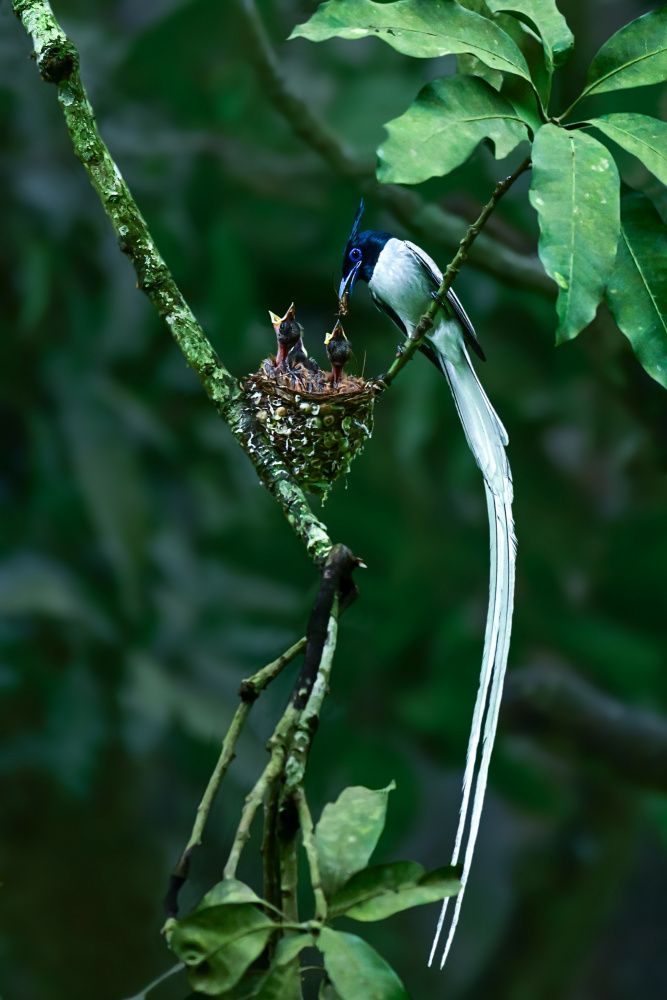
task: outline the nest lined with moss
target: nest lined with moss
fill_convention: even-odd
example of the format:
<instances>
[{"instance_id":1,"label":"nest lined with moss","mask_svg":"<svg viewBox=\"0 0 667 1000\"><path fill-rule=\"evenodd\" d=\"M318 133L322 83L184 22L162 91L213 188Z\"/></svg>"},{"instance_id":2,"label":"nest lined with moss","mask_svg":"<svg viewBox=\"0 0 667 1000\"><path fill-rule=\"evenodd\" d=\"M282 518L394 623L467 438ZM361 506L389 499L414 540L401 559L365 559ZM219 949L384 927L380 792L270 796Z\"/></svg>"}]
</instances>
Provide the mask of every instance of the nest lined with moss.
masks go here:
<instances>
[{"instance_id":1,"label":"nest lined with moss","mask_svg":"<svg viewBox=\"0 0 667 1000\"><path fill-rule=\"evenodd\" d=\"M308 371L301 366L290 372L279 371L271 359L257 372L243 380L249 402L267 438L289 467L295 479L305 491L325 498L331 485L340 476L347 473L354 458L359 454L372 433L375 392L373 384L359 378L344 375L338 385L332 385L330 373Z\"/></svg>"}]
</instances>

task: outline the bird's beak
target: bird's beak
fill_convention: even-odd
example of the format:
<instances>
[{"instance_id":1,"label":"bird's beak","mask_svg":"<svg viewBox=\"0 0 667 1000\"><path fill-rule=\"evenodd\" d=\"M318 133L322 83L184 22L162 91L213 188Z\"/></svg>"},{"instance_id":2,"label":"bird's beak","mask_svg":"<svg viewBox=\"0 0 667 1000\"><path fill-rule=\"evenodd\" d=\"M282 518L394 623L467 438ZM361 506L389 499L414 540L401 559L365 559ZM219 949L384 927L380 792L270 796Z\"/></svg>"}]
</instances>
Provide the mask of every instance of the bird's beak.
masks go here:
<instances>
[{"instance_id":1,"label":"bird's beak","mask_svg":"<svg viewBox=\"0 0 667 1000\"><path fill-rule=\"evenodd\" d=\"M277 337L280 324L285 320L295 320L295 305L292 303L284 316L280 317L269 309L269 313L272 324Z\"/></svg>"},{"instance_id":2,"label":"bird's beak","mask_svg":"<svg viewBox=\"0 0 667 1000\"><path fill-rule=\"evenodd\" d=\"M341 282L339 288L339 303L341 312L346 313L347 307L350 295L351 295L357 278L358 272L362 262L358 261L348 273L346 277Z\"/></svg>"},{"instance_id":3,"label":"bird's beak","mask_svg":"<svg viewBox=\"0 0 667 1000\"><path fill-rule=\"evenodd\" d=\"M345 340L347 339L339 319L335 325L331 333L327 333L325 337L325 346L329 344L333 340Z\"/></svg>"}]
</instances>

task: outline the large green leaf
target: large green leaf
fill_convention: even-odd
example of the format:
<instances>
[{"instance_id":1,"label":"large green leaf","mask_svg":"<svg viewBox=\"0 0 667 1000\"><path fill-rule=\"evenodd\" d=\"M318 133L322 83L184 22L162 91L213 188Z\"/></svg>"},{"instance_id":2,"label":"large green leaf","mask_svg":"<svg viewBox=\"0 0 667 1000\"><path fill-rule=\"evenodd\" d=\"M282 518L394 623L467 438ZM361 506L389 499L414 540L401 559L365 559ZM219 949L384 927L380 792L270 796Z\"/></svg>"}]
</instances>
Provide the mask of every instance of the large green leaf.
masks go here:
<instances>
[{"instance_id":1,"label":"large green leaf","mask_svg":"<svg viewBox=\"0 0 667 1000\"><path fill-rule=\"evenodd\" d=\"M388 138L378 150L379 159L378 178L381 182L418 183L431 177L447 174L465 161L481 141L487 138L493 142L496 158L504 158L521 141L528 138L528 127L517 115L512 106L486 82L474 76L454 76L434 80L423 88L406 113L387 124Z\"/></svg>"},{"instance_id":2,"label":"large green leaf","mask_svg":"<svg viewBox=\"0 0 667 1000\"><path fill-rule=\"evenodd\" d=\"M667 184L667 124L649 116L633 113L614 113L587 120L588 124L597 128L629 152L637 156L654 175L665 184Z\"/></svg>"},{"instance_id":3,"label":"large green leaf","mask_svg":"<svg viewBox=\"0 0 667 1000\"><path fill-rule=\"evenodd\" d=\"M320 872L325 893L330 897L354 874L366 866L385 825L388 793L396 787L393 782L385 789L374 791L361 786L349 787L343 791L336 802L325 806L315 831L315 838Z\"/></svg>"},{"instance_id":4,"label":"large green leaf","mask_svg":"<svg viewBox=\"0 0 667 1000\"><path fill-rule=\"evenodd\" d=\"M621 215L621 237L615 269L606 292L607 301L618 326L628 338L638 359L647 372L667 389L667 251L667 230L656 210L648 198L638 193L623 196Z\"/></svg>"},{"instance_id":5,"label":"large green leaf","mask_svg":"<svg viewBox=\"0 0 667 1000\"><path fill-rule=\"evenodd\" d=\"M350 879L332 898L329 913L331 918L343 915L362 921L372 921L384 919L402 910L415 906L437 901L457 894L461 886L458 869L447 866L428 873L418 862L403 861L365 868Z\"/></svg>"},{"instance_id":6,"label":"large green leaf","mask_svg":"<svg viewBox=\"0 0 667 1000\"><path fill-rule=\"evenodd\" d=\"M490 20L459 5L453 0L401 0L388 4L376 3L371 0L328 0L318 8L309 21L295 28L289 38L304 37L312 41L321 41L334 37L356 39L371 35L380 38L402 53L421 58L431 58L449 54L470 53L492 68L530 79L528 67L524 57L516 44L505 32Z\"/></svg>"},{"instance_id":7,"label":"large green leaf","mask_svg":"<svg viewBox=\"0 0 667 1000\"><path fill-rule=\"evenodd\" d=\"M550 123L538 131L533 148L533 173L529 199L538 212L540 226L539 255L546 270L559 286L557 307L559 322L556 337L558 343L574 338L594 317L613 267L619 235L619 177L614 161L607 149L590 136L580 131L567 131Z\"/></svg>"},{"instance_id":8,"label":"large green leaf","mask_svg":"<svg viewBox=\"0 0 667 1000\"><path fill-rule=\"evenodd\" d=\"M589 70L586 87L582 96L590 94L663 82L667 76L667 5L663 5L624 26L603 45L594 58Z\"/></svg>"},{"instance_id":9,"label":"large green leaf","mask_svg":"<svg viewBox=\"0 0 667 1000\"><path fill-rule=\"evenodd\" d=\"M489 8L495 12L507 12L526 23L538 33L542 41L547 68L551 75L555 66L560 66L566 61L574 45L574 38L564 17L557 8L554 0L487 0Z\"/></svg>"},{"instance_id":10,"label":"large green leaf","mask_svg":"<svg viewBox=\"0 0 667 1000\"><path fill-rule=\"evenodd\" d=\"M275 925L254 905L244 903L236 905L222 905L195 911L176 923L170 932L169 947L187 967L190 986L195 990L206 995L217 995L235 986L251 964L263 951Z\"/></svg>"},{"instance_id":11,"label":"large green leaf","mask_svg":"<svg viewBox=\"0 0 667 1000\"><path fill-rule=\"evenodd\" d=\"M367 943L355 935L334 931L326 927L321 930L318 940L318 948L323 952L326 971L341 1000L405 1000L409 1000L409 996L397 975L384 959Z\"/></svg>"}]
</instances>

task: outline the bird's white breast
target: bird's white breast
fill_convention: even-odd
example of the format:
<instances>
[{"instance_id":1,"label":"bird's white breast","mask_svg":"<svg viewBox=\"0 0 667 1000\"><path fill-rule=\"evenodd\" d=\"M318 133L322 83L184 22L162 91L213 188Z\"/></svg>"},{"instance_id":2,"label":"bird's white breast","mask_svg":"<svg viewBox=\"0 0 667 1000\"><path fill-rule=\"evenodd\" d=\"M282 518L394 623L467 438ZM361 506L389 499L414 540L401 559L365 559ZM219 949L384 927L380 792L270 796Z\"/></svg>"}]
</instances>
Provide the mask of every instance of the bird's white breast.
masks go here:
<instances>
[{"instance_id":1,"label":"bird's white breast","mask_svg":"<svg viewBox=\"0 0 667 1000\"><path fill-rule=\"evenodd\" d=\"M435 289L426 272L404 241L393 238L388 240L378 257L369 285L373 295L387 304L399 317L410 334L431 304L431 294ZM434 344L440 352L449 357L455 358L459 356L463 338L458 322L453 318L448 318L441 312L437 324L426 339ZM436 265L431 262L435 271L439 273Z\"/></svg>"},{"instance_id":2,"label":"bird's white breast","mask_svg":"<svg viewBox=\"0 0 667 1000\"><path fill-rule=\"evenodd\" d=\"M417 322L430 303L431 284L423 270L403 241L393 238L386 243L378 257L369 285L373 294L389 305L397 314L409 332Z\"/></svg>"}]
</instances>

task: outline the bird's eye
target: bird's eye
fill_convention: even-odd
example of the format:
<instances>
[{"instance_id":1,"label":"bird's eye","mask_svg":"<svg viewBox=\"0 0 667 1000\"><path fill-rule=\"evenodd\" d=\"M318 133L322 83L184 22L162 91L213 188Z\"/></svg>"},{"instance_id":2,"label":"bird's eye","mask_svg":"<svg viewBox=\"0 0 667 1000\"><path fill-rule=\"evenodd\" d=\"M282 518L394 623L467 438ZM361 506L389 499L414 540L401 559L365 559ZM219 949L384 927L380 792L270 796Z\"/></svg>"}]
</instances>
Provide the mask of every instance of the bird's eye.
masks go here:
<instances>
[{"instance_id":1,"label":"bird's eye","mask_svg":"<svg viewBox=\"0 0 667 1000\"><path fill-rule=\"evenodd\" d=\"M349 259L354 262L358 262L362 257L362 253L360 249L355 247L349 253Z\"/></svg>"},{"instance_id":2,"label":"bird's eye","mask_svg":"<svg viewBox=\"0 0 667 1000\"><path fill-rule=\"evenodd\" d=\"M289 323L284 320L280 323L279 330L281 333L285 333L289 331Z\"/></svg>"}]
</instances>

